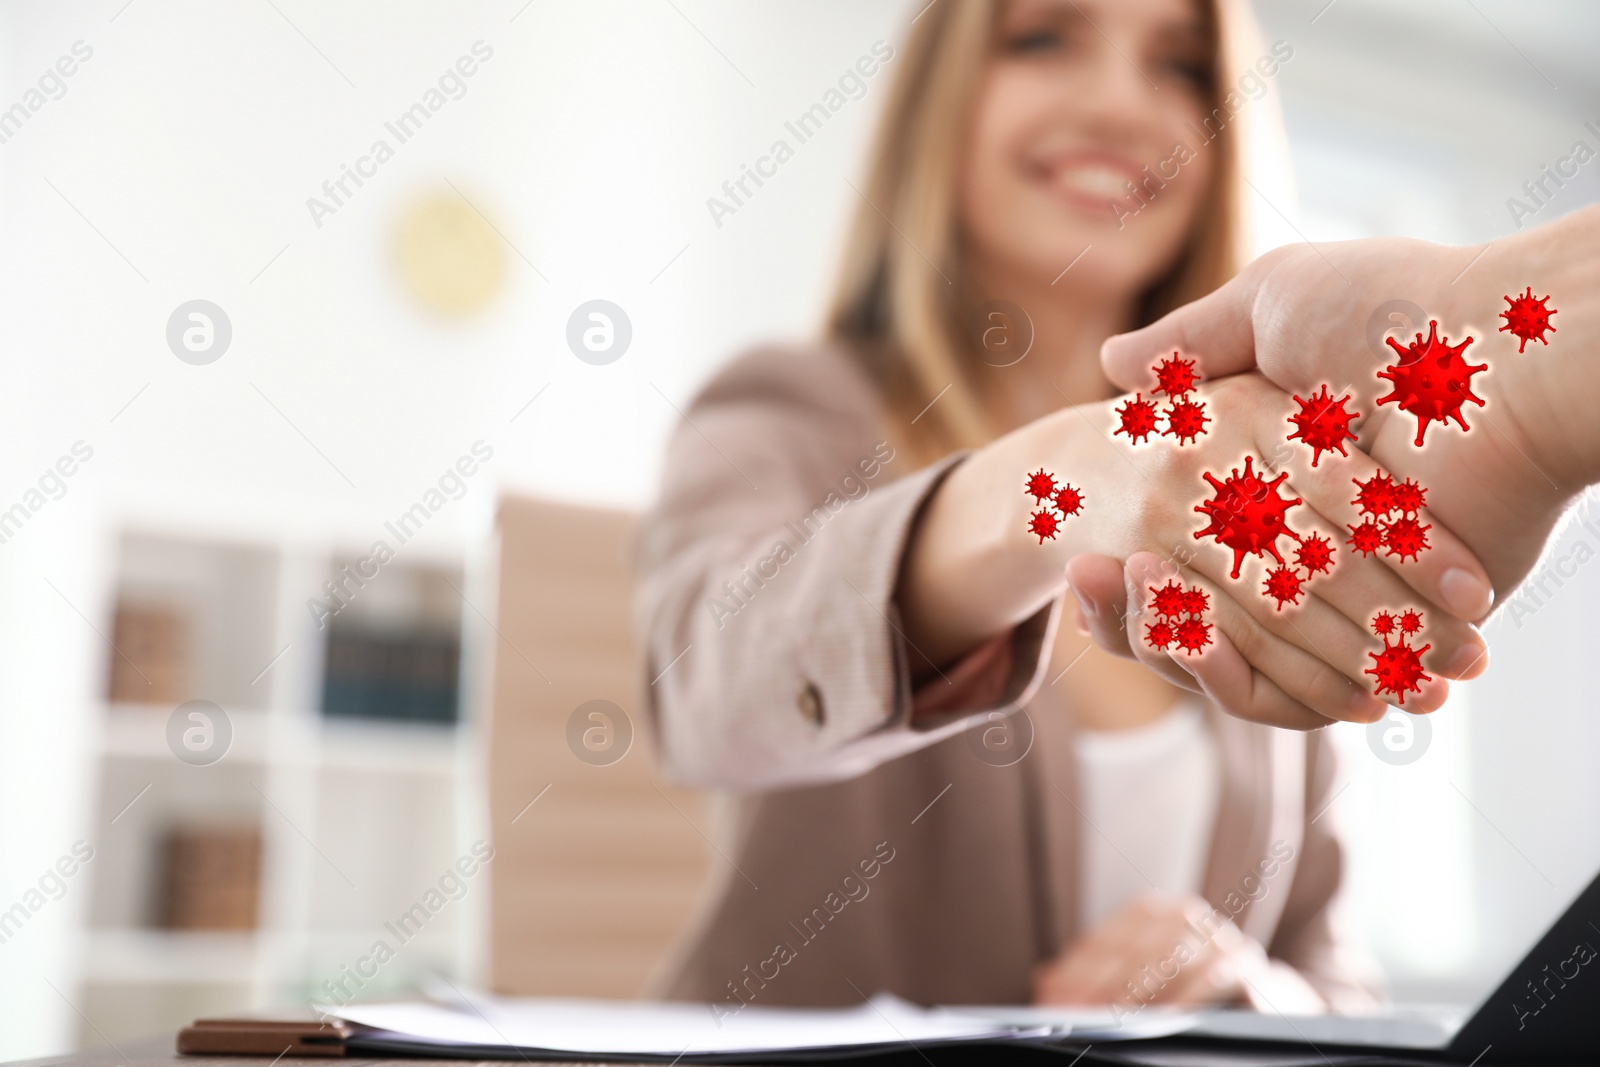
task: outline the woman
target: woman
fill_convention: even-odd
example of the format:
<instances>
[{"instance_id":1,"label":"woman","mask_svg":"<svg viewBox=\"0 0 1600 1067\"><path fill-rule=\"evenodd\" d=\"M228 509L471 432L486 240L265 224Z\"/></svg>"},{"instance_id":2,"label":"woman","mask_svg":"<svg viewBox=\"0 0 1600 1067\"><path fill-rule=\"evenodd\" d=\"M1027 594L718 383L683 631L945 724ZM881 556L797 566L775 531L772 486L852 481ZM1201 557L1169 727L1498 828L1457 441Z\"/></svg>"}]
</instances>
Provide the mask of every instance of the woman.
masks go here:
<instances>
[{"instance_id":1,"label":"woman","mask_svg":"<svg viewBox=\"0 0 1600 1067\"><path fill-rule=\"evenodd\" d=\"M884 989L922 1003L1112 1004L1246 1002L1287 1010L1356 1009L1372 1002L1372 977L1338 917L1342 864L1332 746L1321 737L1233 719L1172 684L1205 690L1259 723L1310 727L1384 713L1361 680L1372 608L1435 593L1444 567L1482 568L1441 528L1429 561L1399 574L1376 560L1345 560L1297 611L1275 614L1261 596L1259 572L1231 583L1228 552L1196 553L1182 577L1210 591L1218 643L1199 657L1159 657L1166 679L1095 650L1076 628L1055 626L1066 560L1192 545L1199 472L1266 453L1291 472L1310 527L1340 530L1354 476L1376 469L1362 453L1315 470L1282 444L1288 398L1254 376L1203 386L1212 421L1200 448L1114 439L1113 391L1096 361L1101 341L1221 285L1239 264L1239 115L1224 104L1245 71L1262 80L1282 57L1252 46L1236 9L1177 0L942 0L922 11L901 54L824 346L756 351L721 373L698 398L669 450L659 508L646 525L639 613L651 663L651 724L668 774L726 790L719 884L656 993L711 1002L719 1017L746 1004L838 1004ZM1084 491L1086 510L1044 544L1027 535L1026 473L1042 465ZM1432 674L1461 677L1482 654L1476 631L1436 610L1428 616ZM997 299L1025 308L1034 340L1025 359L996 358L978 341ZM1408 707L1438 707L1446 684L1435 680Z\"/></svg>"}]
</instances>

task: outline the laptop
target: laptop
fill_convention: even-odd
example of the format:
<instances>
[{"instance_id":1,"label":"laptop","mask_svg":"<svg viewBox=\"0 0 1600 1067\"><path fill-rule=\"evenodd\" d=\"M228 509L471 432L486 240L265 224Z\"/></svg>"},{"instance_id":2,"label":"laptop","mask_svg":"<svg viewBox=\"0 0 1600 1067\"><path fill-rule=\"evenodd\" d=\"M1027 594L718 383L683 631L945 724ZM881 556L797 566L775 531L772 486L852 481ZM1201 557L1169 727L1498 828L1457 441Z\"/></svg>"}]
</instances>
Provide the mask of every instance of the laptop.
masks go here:
<instances>
[{"instance_id":1,"label":"laptop","mask_svg":"<svg viewBox=\"0 0 1600 1067\"><path fill-rule=\"evenodd\" d=\"M1322 1049L1357 1050L1461 1064L1600 1061L1600 879L1597 875L1500 984L1465 1020L1440 1013L1396 1012L1368 1017L1289 1016L1233 1010L1206 1012L1174 1038L1238 1043L1265 1043Z\"/></svg>"}]
</instances>

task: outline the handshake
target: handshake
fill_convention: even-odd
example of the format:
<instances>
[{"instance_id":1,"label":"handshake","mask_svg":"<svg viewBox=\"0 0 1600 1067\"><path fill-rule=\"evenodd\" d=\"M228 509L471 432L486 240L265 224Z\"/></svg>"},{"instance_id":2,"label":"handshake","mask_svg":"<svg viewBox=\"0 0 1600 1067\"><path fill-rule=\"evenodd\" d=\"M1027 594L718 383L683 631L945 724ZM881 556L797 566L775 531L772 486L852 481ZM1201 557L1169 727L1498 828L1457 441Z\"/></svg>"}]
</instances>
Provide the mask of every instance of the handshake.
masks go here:
<instances>
[{"instance_id":1,"label":"handshake","mask_svg":"<svg viewBox=\"0 0 1600 1067\"><path fill-rule=\"evenodd\" d=\"M1148 392L1173 394L1174 352L1194 357L1203 383L1187 393L1209 407L1216 440L1165 448L1154 465L1131 463L1142 477L1192 482L1205 501L1135 493L1139 527L1177 533L1168 551L1075 552L1065 565L1083 625L1102 648L1135 657L1180 686L1203 692L1236 716L1279 725L1312 728L1337 720L1371 721L1385 713L1376 693L1419 712L1442 705L1451 679L1474 678L1487 667L1487 648L1475 625L1529 573L1564 509L1583 488L1600 480L1600 384L1588 370L1597 346L1597 315L1586 302L1600 274L1592 249L1600 232L1600 209L1592 208L1523 235L1464 250L1389 238L1281 248L1252 264L1228 285L1143 329L1107 340L1100 355L1109 378L1138 395L1117 413L1116 438ZM1203 636L1193 624L1179 641L1172 605L1201 589L1212 590ZM1410 306L1416 337L1381 345L1388 308ZM1260 556L1266 580L1239 581L1241 559ZM1329 534L1345 558L1328 560ZM1082 491L1084 512L1095 507L1094 494ZM1564 309L1557 335L1551 304ZM1532 290L1556 295L1547 305Z\"/></svg>"}]
</instances>

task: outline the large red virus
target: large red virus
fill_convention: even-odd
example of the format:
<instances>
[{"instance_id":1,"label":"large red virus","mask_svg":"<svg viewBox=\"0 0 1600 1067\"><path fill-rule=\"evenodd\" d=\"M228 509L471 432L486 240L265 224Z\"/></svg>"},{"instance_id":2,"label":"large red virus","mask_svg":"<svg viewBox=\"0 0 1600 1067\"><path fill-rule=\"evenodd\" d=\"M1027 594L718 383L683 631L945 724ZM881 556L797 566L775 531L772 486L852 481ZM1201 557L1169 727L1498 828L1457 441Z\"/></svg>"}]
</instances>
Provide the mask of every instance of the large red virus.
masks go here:
<instances>
[{"instance_id":1,"label":"large red virus","mask_svg":"<svg viewBox=\"0 0 1600 1067\"><path fill-rule=\"evenodd\" d=\"M1266 481L1253 471L1253 456L1246 456L1243 474L1235 467L1227 481L1220 481L1208 471L1203 476L1216 492L1211 499L1195 507L1195 511L1209 517L1210 525L1194 534L1196 540L1210 536L1233 551L1234 555L1231 577L1238 578L1245 554L1263 556L1268 553L1281 564L1285 561L1276 546L1277 537L1286 536L1298 542L1302 537L1287 526L1286 515L1289 509L1302 503L1300 498L1288 498L1281 495L1277 487L1288 477L1287 472L1280 473L1274 480Z\"/></svg>"},{"instance_id":2,"label":"large red virus","mask_svg":"<svg viewBox=\"0 0 1600 1067\"><path fill-rule=\"evenodd\" d=\"M1024 488L1025 493L1043 506L1031 513L1028 523L1028 531L1038 537L1041 545L1046 539L1054 539L1065 519L1081 512L1085 501L1082 493L1068 483L1057 483L1055 476L1041 468L1027 477Z\"/></svg>"},{"instance_id":3,"label":"large red virus","mask_svg":"<svg viewBox=\"0 0 1600 1067\"><path fill-rule=\"evenodd\" d=\"M1468 401L1483 407L1486 401L1472 392L1470 376L1487 369L1487 365L1469 365L1462 359L1462 353L1474 340L1469 336L1458 346L1449 346L1448 339L1437 336L1437 321L1430 321L1429 338L1424 342L1420 331L1409 345L1402 347L1391 337L1386 341L1399 355L1399 360L1378 372L1378 377L1391 381L1392 391L1375 402L1379 405L1392 402L1418 419L1418 432L1414 443L1421 447L1429 422L1455 420L1464 431L1470 429L1462 413L1462 404Z\"/></svg>"},{"instance_id":4,"label":"large red virus","mask_svg":"<svg viewBox=\"0 0 1600 1067\"><path fill-rule=\"evenodd\" d=\"M1167 428L1161 432L1165 435L1176 437L1181 446L1186 440L1191 443L1201 434L1206 432L1204 424L1210 420L1205 414L1204 403L1190 400L1187 396L1183 396L1168 406L1164 413L1167 421Z\"/></svg>"},{"instance_id":5,"label":"large red virus","mask_svg":"<svg viewBox=\"0 0 1600 1067\"><path fill-rule=\"evenodd\" d=\"M1388 612L1381 612L1372 621L1373 632L1384 642L1382 652L1368 652L1375 664L1364 672L1375 677L1377 694L1392 693L1403 707L1407 692L1421 692L1420 682L1432 680L1431 676L1425 673L1420 662L1420 655L1431 648L1431 644L1413 647L1410 640L1422 629L1422 613L1408 609L1397 621L1401 634L1391 641L1390 637L1397 627L1396 618Z\"/></svg>"},{"instance_id":6,"label":"large red virus","mask_svg":"<svg viewBox=\"0 0 1600 1067\"><path fill-rule=\"evenodd\" d=\"M1183 359L1175 350L1172 358L1164 360L1153 368L1158 381L1158 387L1155 392L1174 399L1193 391L1198 380L1195 370L1195 361Z\"/></svg>"},{"instance_id":7,"label":"large red virus","mask_svg":"<svg viewBox=\"0 0 1600 1067\"><path fill-rule=\"evenodd\" d=\"M1146 641L1152 647L1164 650L1175 647L1183 650L1187 655L1199 652L1207 645L1212 643L1211 630L1212 624L1202 619L1209 602L1209 595L1199 586L1185 587L1176 580L1170 580L1162 587L1149 587L1152 594L1150 609L1157 617L1157 621L1146 624Z\"/></svg>"},{"instance_id":8,"label":"large red virus","mask_svg":"<svg viewBox=\"0 0 1600 1067\"><path fill-rule=\"evenodd\" d=\"M1143 401L1142 394L1136 393L1135 399L1127 401L1114 412L1119 416L1120 424L1113 434L1125 434L1133 441L1142 443L1149 434L1156 432L1157 416L1157 404L1153 401Z\"/></svg>"},{"instance_id":9,"label":"large red virus","mask_svg":"<svg viewBox=\"0 0 1600 1067\"><path fill-rule=\"evenodd\" d=\"M1323 384L1319 392L1305 401L1296 394L1293 398L1300 408L1298 413L1289 415L1289 421L1298 428L1288 436L1288 440L1300 439L1313 449L1312 467L1317 467L1321 452L1337 450L1343 456L1347 456L1345 440L1359 440L1349 427L1356 414L1344 408L1352 396L1348 393L1336 401L1332 398L1327 385Z\"/></svg>"},{"instance_id":10,"label":"large red virus","mask_svg":"<svg viewBox=\"0 0 1600 1067\"><path fill-rule=\"evenodd\" d=\"M1528 341L1537 340L1548 346L1548 342L1543 335L1547 332L1557 332L1550 319L1558 310L1546 306L1549 296L1534 299L1530 285L1523 294L1515 297L1508 296L1504 297L1510 307L1499 315L1506 320L1506 324L1499 328L1499 332L1511 332L1519 338L1519 353L1523 352Z\"/></svg>"},{"instance_id":11,"label":"large red virus","mask_svg":"<svg viewBox=\"0 0 1600 1067\"><path fill-rule=\"evenodd\" d=\"M1420 552L1430 548L1426 533L1432 526L1419 521L1418 515L1426 500L1427 489L1409 478L1399 484L1381 472L1366 480L1352 479L1359 491L1352 502L1365 517L1360 525L1349 527L1351 534L1348 544L1365 555L1371 555L1381 548L1402 562L1418 559Z\"/></svg>"}]
</instances>

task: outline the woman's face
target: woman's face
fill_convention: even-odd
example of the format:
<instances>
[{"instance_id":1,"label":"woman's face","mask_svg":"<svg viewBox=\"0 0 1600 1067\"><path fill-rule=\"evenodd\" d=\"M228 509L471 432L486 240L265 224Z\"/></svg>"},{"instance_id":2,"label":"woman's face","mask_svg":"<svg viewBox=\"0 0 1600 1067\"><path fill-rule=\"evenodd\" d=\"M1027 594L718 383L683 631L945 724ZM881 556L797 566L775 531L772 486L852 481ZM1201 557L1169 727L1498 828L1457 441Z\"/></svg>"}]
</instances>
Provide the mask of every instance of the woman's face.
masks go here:
<instances>
[{"instance_id":1,"label":"woman's face","mask_svg":"<svg viewBox=\"0 0 1600 1067\"><path fill-rule=\"evenodd\" d=\"M1205 141L1212 45L1194 0L1010 0L1002 5L996 44L980 93L960 193L963 227L982 275L1050 282L1089 248L1067 278L1078 291L1087 286L1109 299L1127 299L1147 287L1170 267L1184 244L1210 183L1216 149Z\"/></svg>"}]
</instances>

